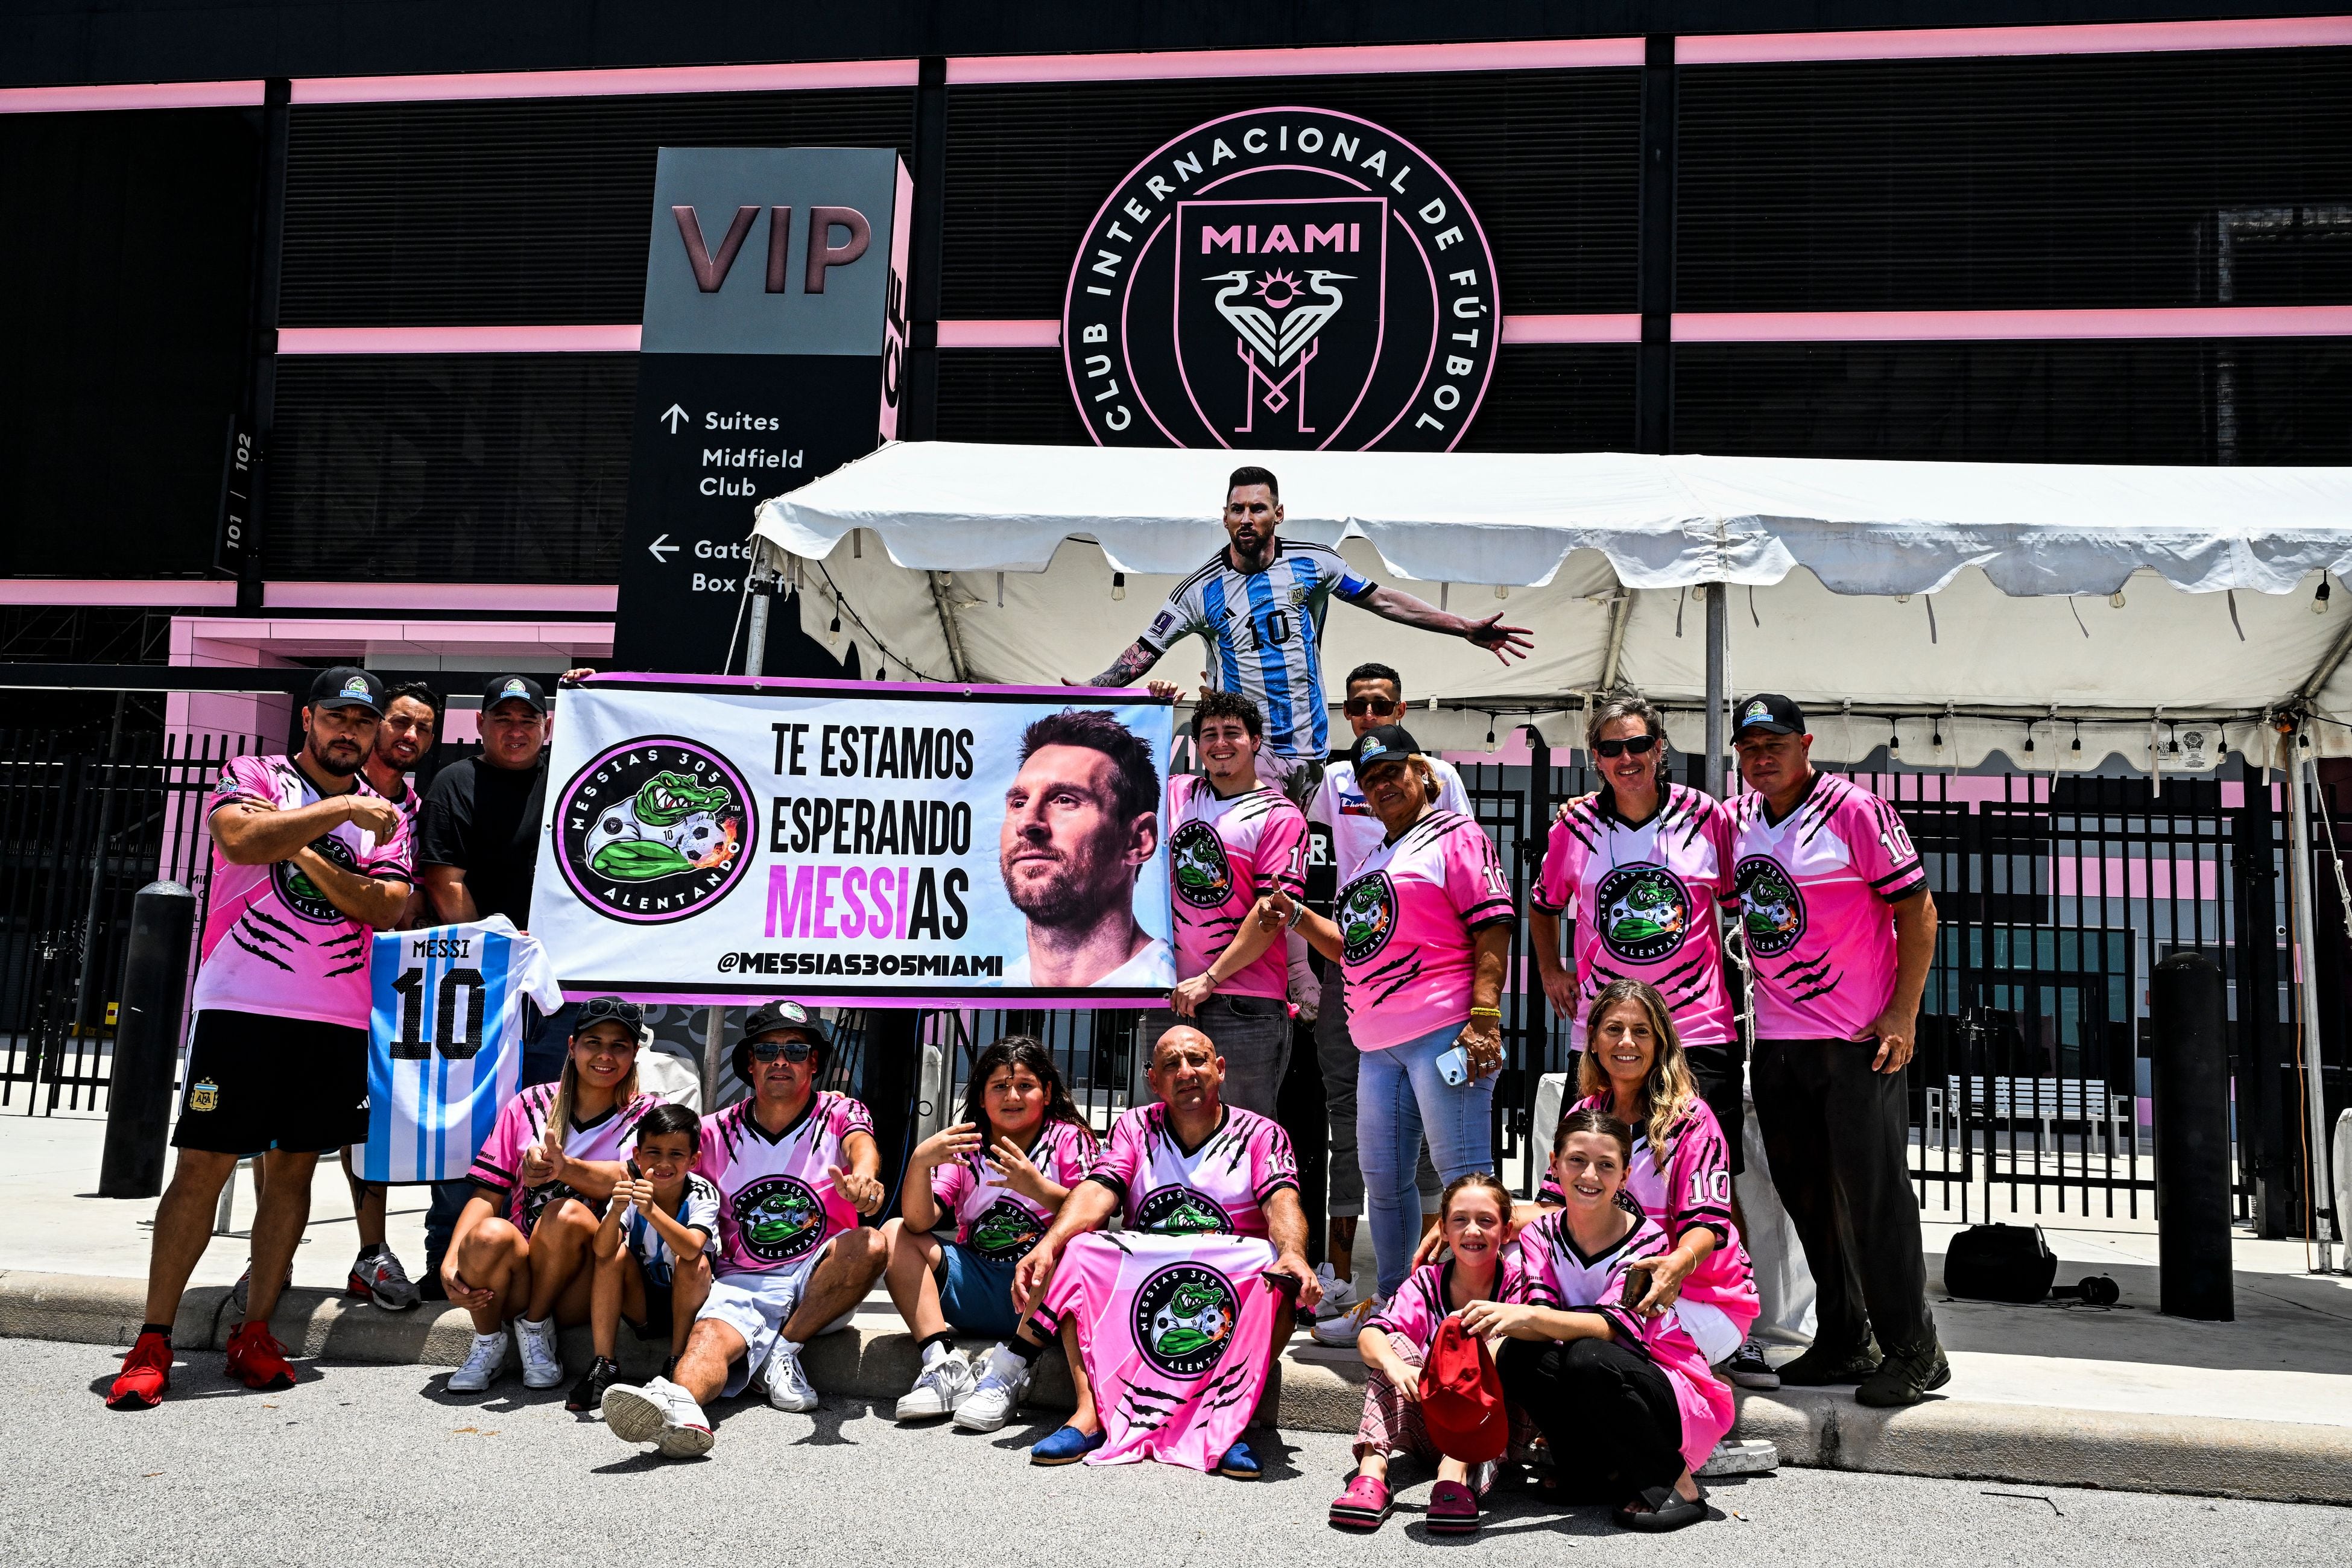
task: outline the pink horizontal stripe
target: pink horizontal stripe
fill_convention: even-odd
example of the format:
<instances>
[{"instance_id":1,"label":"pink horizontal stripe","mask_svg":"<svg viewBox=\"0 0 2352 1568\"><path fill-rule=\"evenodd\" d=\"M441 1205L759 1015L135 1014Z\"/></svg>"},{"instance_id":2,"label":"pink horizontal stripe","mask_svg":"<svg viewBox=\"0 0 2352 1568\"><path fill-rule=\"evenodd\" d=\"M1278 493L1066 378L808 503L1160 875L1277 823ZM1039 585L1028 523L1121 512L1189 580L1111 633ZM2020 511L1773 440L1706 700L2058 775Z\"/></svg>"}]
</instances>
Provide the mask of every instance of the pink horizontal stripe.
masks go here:
<instances>
[{"instance_id":1,"label":"pink horizontal stripe","mask_svg":"<svg viewBox=\"0 0 2352 1568\"><path fill-rule=\"evenodd\" d=\"M265 83L257 79L148 84L106 84L0 89L0 113L10 113L257 106L264 101Z\"/></svg>"},{"instance_id":2,"label":"pink horizontal stripe","mask_svg":"<svg viewBox=\"0 0 2352 1568\"><path fill-rule=\"evenodd\" d=\"M388 614L400 609L435 609L613 614L616 608L617 588L610 584L552 584L480 583L271 582L265 585L263 603L268 610L310 609L368 611Z\"/></svg>"},{"instance_id":3,"label":"pink horizontal stripe","mask_svg":"<svg viewBox=\"0 0 2352 1568\"><path fill-rule=\"evenodd\" d=\"M2060 855L2055 858L2054 892L2057 897L2213 900L2218 898L2218 865L2210 860L2126 858L2119 857L2086 858Z\"/></svg>"},{"instance_id":4,"label":"pink horizontal stripe","mask_svg":"<svg viewBox=\"0 0 2352 1568\"><path fill-rule=\"evenodd\" d=\"M237 583L227 580L179 579L56 579L13 577L0 580L0 605L102 605L173 607L227 607L236 605Z\"/></svg>"},{"instance_id":5,"label":"pink horizontal stripe","mask_svg":"<svg viewBox=\"0 0 2352 1568\"><path fill-rule=\"evenodd\" d=\"M2196 307L2160 309L1675 313L1672 321L1672 336L1676 342L1987 341L2045 341L2091 339L2157 339L2352 335L2352 305L2286 307Z\"/></svg>"},{"instance_id":6,"label":"pink horizontal stripe","mask_svg":"<svg viewBox=\"0 0 2352 1568\"><path fill-rule=\"evenodd\" d=\"M461 100L596 96L812 90L917 85L918 63L910 58L819 62L304 79L292 82L292 101L310 104Z\"/></svg>"},{"instance_id":7,"label":"pink horizontal stripe","mask_svg":"<svg viewBox=\"0 0 2352 1568\"><path fill-rule=\"evenodd\" d=\"M280 328L278 352L284 355L585 353L635 353L640 347L641 327L634 322L622 324L450 326L358 328L312 327Z\"/></svg>"},{"instance_id":8,"label":"pink horizontal stripe","mask_svg":"<svg viewBox=\"0 0 2352 1568\"><path fill-rule=\"evenodd\" d=\"M1638 314L1572 314L1506 316L1500 341L1505 343L1639 343L1642 321Z\"/></svg>"},{"instance_id":9,"label":"pink horizontal stripe","mask_svg":"<svg viewBox=\"0 0 2352 1568\"><path fill-rule=\"evenodd\" d=\"M1060 321L1054 320L1009 321L942 321L939 324L939 345L942 348L1057 348L1060 344Z\"/></svg>"},{"instance_id":10,"label":"pink horizontal stripe","mask_svg":"<svg viewBox=\"0 0 2352 1568\"><path fill-rule=\"evenodd\" d=\"M1069 686L1031 687L968 682L856 681L811 678L765 677L626 671L601 671L595 679L787 692L803 690L831 693L900 696L934 700L949 700L937 694L950 691L1035 697L1060 701L1077 700ZM1085 700L1096 703L1115 698L1131 704L1158 702L1148 689L1140 688L1097 688Z\"/></svg>"},{"instance_id":11,"label":"pink horizontal stripe","mask_svg":"<svg viewBox=\"0 0 2352 1568\"><path fill-rule=\"evenodd\" d=\"M1938 58L1991 56L2038 56L2327 47L2352 44L2352 16L2189 21L2155 23L1680 37L1675 43L1675 63L1686 66L1774 62Z\"/></svg>"},{"instance_id":12,"label":"pink horizontal stripe","mask_svg":"<svg viewBox=\"0 0 2352 1568\"><path fill-rule=\"evenodd\" d=\"M1643 59L1642 38L1531 40L1452 44L1335 47L1293 49L1250 49L953 58L947 63L950 85L1003 83L1192 79L1219 78L1255 79L1400 72L1454 72L1640 66Z\"/></svg>"}]
</instances>

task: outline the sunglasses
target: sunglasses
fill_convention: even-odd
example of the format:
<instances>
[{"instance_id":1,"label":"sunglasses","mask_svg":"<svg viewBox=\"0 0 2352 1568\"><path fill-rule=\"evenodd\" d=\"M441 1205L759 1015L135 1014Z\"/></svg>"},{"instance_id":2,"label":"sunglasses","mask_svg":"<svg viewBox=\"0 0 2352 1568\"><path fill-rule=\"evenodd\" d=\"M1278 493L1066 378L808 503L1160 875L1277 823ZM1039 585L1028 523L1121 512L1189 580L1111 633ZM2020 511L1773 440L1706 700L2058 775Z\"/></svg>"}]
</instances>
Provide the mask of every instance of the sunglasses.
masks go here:
<instances>
[{"instance_id":1,"label":"sunglasses","mask_svg":"<svg viewBox=\"0 0 2352 1568\"><path fill-rule=\"evenodd\" d=\"M577 1027L582 1028L600 1021L617 1021L634 1032L641 1030L643 1026L642 1008L635 1003L614 997L593 997L583 1004L578 1016Z\"/></svg>"},{"instance_id":2,"label":"sunglasses","mask_svg":"<svg viewBox=\"0 0 2352 1568\"><path fill-rule=\"evenodd\" d=\"M1658 745L1658 737L1646 735L1622 739L1605 739L1594 742L1593 749L1599 756L1612 760L1629 753L1637 756L1648 753Z\"/></svg>"},{"instance_id":3,"label":"sunglasses","mask_svg":"<svg viewBox=\"0 0 2352 1568\"><path fill-rule=\"evenodd\" d=\"M1348 699L1342 710L1348 717L1360 717L1365 716L1388 717L1398 710L1399 703L1382 696L1360 696Z\"/></svg>"},{"instance_id":4,"label":"sunglasses","mask_svg":"<svg viewBox=\"0 0 2352 1568\"><path fill-rule=\"evenodd\" d=\"M809 1041L797 1039L789 1041L758 1041L750 1046L750 1054L756 1060L766 1062L781 1058L794 1065L808 1060L816 1047Z\"/></svg>"}]
</instances>

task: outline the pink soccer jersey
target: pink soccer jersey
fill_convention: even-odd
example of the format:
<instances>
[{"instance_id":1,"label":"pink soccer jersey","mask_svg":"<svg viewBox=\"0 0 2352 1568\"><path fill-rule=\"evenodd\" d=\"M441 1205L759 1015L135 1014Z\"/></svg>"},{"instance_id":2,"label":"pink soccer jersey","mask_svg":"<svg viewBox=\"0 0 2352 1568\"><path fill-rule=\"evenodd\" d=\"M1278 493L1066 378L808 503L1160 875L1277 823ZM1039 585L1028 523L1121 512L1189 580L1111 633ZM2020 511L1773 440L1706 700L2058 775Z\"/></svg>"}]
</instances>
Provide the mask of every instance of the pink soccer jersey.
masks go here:
<instances>
[{"instance_id":1,"label":"pink soccer jersey","mask_svg":"<svg viewBox=\"0 0 2352 1568\"><path fill-rule=\"evenodd\" d=\"M1674 1241L1702 1225L1717 1233L1717 1246L1684 1281L1683 1296L1721 1309L1744 1333L1761 1310L1750 1260L1731 1216L1727 1141L1714 1112L1703 1100L1693 1100L1670 1135L1662 1173L1643 1123L1638 1123L1623 1193ZM1536 1202L1556 1206L1565 1200L1556 1176L1547 1168ZM1569 1110L1613 1110L1606 1094L1580 1100Z\"/></svg>"},{"instance_id":2,"label":"pink soccer jersey","mask_svg":"<svg viewBox=\"0 0 2352 1568\"><path fill-rule=\"evenodd\" d=\"M1123 1111L1116 1120L1101 1163L1087 1177L1110 1187L1124 1200L1127 1225L1132 1229L1179 1234L1219 1233L1262 1238L1270 1235L1263 1206L1281 1189L1297 1190L1297 1164L1287 1135L1271 1120L1244 1109L1226 1105L1219 1126L1197 1148L1184 1149L1167 1122L1167 1107L1157 1101Z\"/></svg>"},{"instance_id":3,"label":"pink soccer jersey","mask_svg":"<svg viewBox=\"0 0 2352 1568\"><path fill-rule=\"evenodd\" d=\"M310 1020L365 1030L370 1024L372 929L344 915L290 862L246 866L228 861L214 845L210 889L192 1010L223 1009ZM324 798L290 756L246 755L229 761L207 802L206 814L236 801L276 809L295 809ZM371 876L411 879L411 819L404 814L392 837L381 841L349 822L337 826L311 846L334 865ZM362 776L353 781L360 793L377 795Z\"/></svg>"},{"instance_id":4,"label":"pink soccer jersey","mask_svg":"<svg viewBox=\"0 0 2352 1568\"><path fill-rule=\"evenodd\" d=\"M1055 1215L1008 1185L982 1152L974 1152L950 1164L934 1168L930 1177L934 1201L957 1217L957 1241L992 1261L1011 1262L1025 1255L1044 1235ZM1044 1124L1027 1152L1028 1159L1049 1182L1072 1190L1093 1171L1100 1149L1088 1129L1076 1123L1054 1120Z\"/></svg>"},{"instance_id":5,"label":"pink soccer jersey","mask_svg":"<svg viewBox=\"0 0 2352 1568\"><path fill-rule=\"evenodd\" d=\"M1365 1322L1365 1327L1377 1328L1426 1353L1444 1319L1455 1310L1450 1305L1452 1279L1456 1264L1451 1261L1425 1264L1414 1268L1394 1296ZM1499 1302L1522 1302L1528 1300L1520 1258L1516 1249L1506 1248L1498 1261L1491 1292L1481 1298Z\"/></svg>"},{"instance_id":6,"label":"pink soccer jersey","mask_svg":"<svg viewBox=\"0 0 2352 1568\"><path fill-rule=\"evenodd\" d=\"M1262 785L1233 797L1220 797L1204 776L1177 775L1170 781L1169 837L1177 972L1180 980L1204 973L1234 940L1257 898L1280 888L1295 898L1303 896L1308 847L1307 820L1297 805L1269 786ZM1287 947L1278 937L1257 960L1220 985L1220 994L1287 999Z\"/></svg>"},{"instance_id":7,"label":"pink soccer jersey","mask_svg":"<svg viewBox=\"0 0 2352 1568\"><path fill-rule=\"evenodd\" d=\"M504 1106L467 1173L467 1179L500 1201L502 1215L528 1236L543 1208L561 1197L581 1195L562 1182L530 1187L521 1180L525 1151L541 1141L559 1086L551 1082L525 1088ZM569 1158L584 1162L620 1163L635 1146L637 1122L665 1097L645 1090L635 1099L589 1123L573 1121L562 1142ZM600 1210L602 1203L585 1199Z\"/></svg>"},{"instance_id":8,"label":"pink soccer jersey","mask_svg":"<svg viewBox=\"0 0 2352 1568\"><path fill-rule=\"evenodd\" d=\"M1638 827L1618 816L1610 789L1572 807L1550 830L1535 907L1572 918L1579 1003L1570 1023L1571 1050L1583 1049L1590 1004L1607 984L1621 978L1645 981L1662 992L1684 1045L1724 1045L1737 1038L1717 917L1718 900L1731 889L1730 818L1720 804L1698 790L1668 784L1659 809Z\"/></svg>"},{"instance_id":9,"label":"pink soccer jersey","mask_svg":"<svg viewBox=\"0 0 2352 1568\"><path fill-rule=\"evenodd\" d=\"M1890 906L1926 889L1926 872L1899 815L1889 804L1842 776L1816 772L1804 797L1783 820L1771 821L1761 794L1745 794L1732 805L1737 893L1756 980L1756 1037L1760 1039L1864 1039L1893 994L1897 961Z\"/></svg>"},{"instance_id":10,"label":"pink soccer jersey","mask_svg":"<svg viewBox=\"0 0 2352 1568\"><path fill-rule=\"evenodd\" d=\"M1386 1048L1467 1020L1471 1000L1474 931L1515 918L1510 887L1490 839L1470 817L1433 809L1394 841L1373 851L1360 875L1339 892L1332 915L1341 932L1349 1033L1360 1050Z\"/></svg>"},{"instance_id":11,"label":"pink soccer jersey","mask_svg":"<svg viewBox=\"0 0 2352 1568\"><path fill-rule=\"evenodd\" d=\"M1704 1463L1733 1422L1736 1407L1729 1388L1717 1378L1674 1308L1648 1319L1622 1305L1627 1268L1671 1249L1672 1242L1654 1220L1643 1219L1615 1245L1590 1258L1578 1248L1562 1210L1551 1210L1521 1230L1517 1240L1529 1302L1556 1310L1595 1312L1608 1320L1619 1342L1647 1357L1665 1373L1674 1388L1682 1419L1681 1452L1693 1469Z\"/></svg>"},{"instance_id":12,"label":"pink soccer jersey","mask_svg":"<svg viewBox=\"0 0 2352 1568\"><path fill-rule=\"evenodd\" d=\"M827 1167L850 1168L845 1141L853 1132L873 1133L871 1116L862 1102L836 1091L816 1091L799 1119L772 1137L752 1113L754 1101L748 1098L703 1119L701 1146L695 1169L716 1184L720 1194L719 1270L723 1274L763 1273L792 1268L814 1255L833 1237L859 1224L855 1206L833 1186Z\"/></svg>"},{"instance_id":13,"label":"pink soccer jersey","mask_svg":"<svg viewBox=\"0 0 2352 1568\"><path fill-rule=\"evenodd\" d=\"M1078 1235L1064 1250L1033 1323L1050 1344L1063 1319L1073 1321L1106 1436L1105 1445L1086 1458L1090 1466L1129 1463L1149 1458L1207 1472L1242 1435L1265 1387L1276 1311L1288 1307L1265 1276L1276 1255L1264 1239L1222 1235L1175 1236L1129 1232Z\"/></svg>"}]
</instances>

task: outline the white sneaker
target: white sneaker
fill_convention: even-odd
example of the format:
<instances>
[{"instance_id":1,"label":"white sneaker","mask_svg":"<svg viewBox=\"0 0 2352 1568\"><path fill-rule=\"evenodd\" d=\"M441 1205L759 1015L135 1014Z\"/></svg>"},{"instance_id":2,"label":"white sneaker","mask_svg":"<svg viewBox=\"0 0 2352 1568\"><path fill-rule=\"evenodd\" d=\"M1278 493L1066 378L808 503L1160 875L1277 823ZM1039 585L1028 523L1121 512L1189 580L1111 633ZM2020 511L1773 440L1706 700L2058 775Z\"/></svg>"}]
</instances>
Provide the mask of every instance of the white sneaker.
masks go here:
<instances>
[{"instance_id":1,"label":"white sneaker","mask_svg":"<svg viewBox=\"0 0 2352 1568\"><path fill-rule=\"evenodd\" d=\"M467 1361L450 1376L446 1386L450 1392L485 1392L505 1368L509 1343L508 1335L501 1330L488 1334L476 1333Z\"/></svg>"},{"instance_id":2,"label":"white sneaker","mask_svg":"<svg viewBox=\"0 0 2352 1568\"><path fill-rule=\"evenodd\" d=\"M954 1409L954 1425L960 1429L983 1433L1000 1430L1015 1413L1029 1383L1030 1365L1002 1342L992 1349L982 1366L973 1389Z\"/></svg>"},{"instance_id":3,"label":"white sneaker","mask_svg":"<svg viewBox=\"0 0 2352 1568\"><path fill-rule=\"evenodd\" d=\"M933 1418L952 1414L973 1393L977 1379L968 1359L961 1351L935 1343L926 1354L926 1362L908 1394L898 1400L894 1417L901 1422Z\"/></svg>"},{"instance_id":4,"label":"white sneaker","mask_svg":"<svg viewBox=\"0 0 2352 1568\"><path fill-rule=\"evenodd\" d=\"M699 1405L687 1391L666 1379L657 1376L643 1385L615 1384L606 1390L600 1409L607 1427L630 1445L656 1442L661 1454L673 1458L696 1458L709 1451L716 1439Z\"/></svg>"},{"instance_id":5,"label":"white sneaker","mask_svg":"<svg viewBox=\"0 0 2352 1568\"><path fill-rule=\"evenodd\" d=\"M807 1378L799 1360L801 1347L779 1336L765 1363L764 1377L769 1401L775 1409L792 1413L803 1413L816 1410L822 1402Z\"/></svg>"},{"instance_id":6,"label":"white sneaker","mask_svg":"<svg viewBox=\"0 0 2352 1568\"><path fill-rule=\"evenodd\" d=\"M1360 1299L1353 1280L1338 1278L1328 1262L1318 1266L1317 1274L1323 1293L1315 1311L1317 1321L1341 1315L1357 1303Z\"/></svg>"},{"instance_id":7,"label":"white sneaker","mask_svg":"<svg viewBox=\"0 0 2352 1568\"><path fill-rule=\"evenodd\" d=\"M1736 1440L1727 1437L1719 1443L1708 1458L1693 1473L1697 1476L1710 1478L1766 1473L1778 1468L1780 1460L1777 1446L1769 1440L1760 1439Z\"/></svg>"},{"instance_id":8,"label":"white sneaker","mask_svg":"<svg viewBox=\"0 0 2352 1568\"><path fill-rule=\"evenodd\" d=\"M1363 1326L1388 1305L1385 1299L1373 1297L1360 1300L1333 1317L1317 1321L1310 1331L1311 1338L1318 1344L1337 1348L1354 1348Z\"/></svg>"},{"instance_id":9,"label":"white sneaker","mask_svg":"<svg viewBox=\"0 0 2352 1568\"><path fill-rule=\"evenodd\" d=\"M558 1386L564 1378L552 1317L537 1322L520 1318L513 1321L521 1356L523 1383L528 1389L541 1390Z\"/></svg>"}]
</instances>

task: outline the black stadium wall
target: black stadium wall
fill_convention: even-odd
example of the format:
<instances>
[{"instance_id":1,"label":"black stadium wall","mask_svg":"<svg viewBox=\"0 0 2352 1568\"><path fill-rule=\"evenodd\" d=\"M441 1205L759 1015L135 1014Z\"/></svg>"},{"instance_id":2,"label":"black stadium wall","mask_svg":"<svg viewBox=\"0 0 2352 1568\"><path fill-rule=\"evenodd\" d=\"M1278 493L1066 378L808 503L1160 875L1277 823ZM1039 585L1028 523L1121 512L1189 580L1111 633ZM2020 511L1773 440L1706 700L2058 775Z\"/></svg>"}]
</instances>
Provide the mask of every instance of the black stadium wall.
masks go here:
<instances>
[{"instance_id":1,"label":"black stadium wall","mask_svg":"<svg viewBox=\"0 0 2352 1568\"><path fill-rule=\"evenodd\" d=\"M1288 101L1362 115L1418 144L1457 182L1492 241L1508 316L1588 318L1789 312L2129 310L2352 305L2352 48L2300 47L1153 80L980 83L946 86L939 254L931 321L1021 322L1058 317L1075 248L1108 191L1161 142L1219 113ZM225 431L243 393L265 111L243 108L0 115L0 155L19 209L72 218L10 225L0 245L9 330L0 337L14 454L0 495L5 571L79 576L196 574L209 563ZM2352 463L2352 337L1675 342L1650 362L1632 342L1507 342L1465 450L1664 447L1727 453L2139 463ZM927 179L915 87L293 105L287 114L279 328L623 325L638 320L656 149L663 145L891 145ZM1802 5L886 6L791 27L766 7L661 6L615 25L605 7L544 5L486 36L476 5L42 6L16 6L0 64L5 84L688 64L707 60L1453 41L1476 37L1653 35L1653 61L1675 33L2291 16L2295 7L2036 6ZM278 357L263 575L273 578L611 583L625 497L635 357L624 353L332 354ZM934 433L948 439L1084 442L1057 348L940 348ZM127 528L126 549L93 563L87 522ZM1643 225L1645 142L1667 219Z\"/></svg>"}]
</instances>

